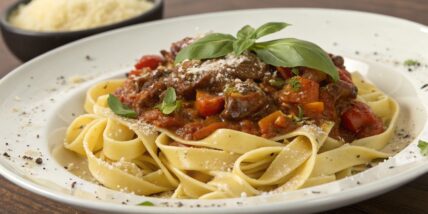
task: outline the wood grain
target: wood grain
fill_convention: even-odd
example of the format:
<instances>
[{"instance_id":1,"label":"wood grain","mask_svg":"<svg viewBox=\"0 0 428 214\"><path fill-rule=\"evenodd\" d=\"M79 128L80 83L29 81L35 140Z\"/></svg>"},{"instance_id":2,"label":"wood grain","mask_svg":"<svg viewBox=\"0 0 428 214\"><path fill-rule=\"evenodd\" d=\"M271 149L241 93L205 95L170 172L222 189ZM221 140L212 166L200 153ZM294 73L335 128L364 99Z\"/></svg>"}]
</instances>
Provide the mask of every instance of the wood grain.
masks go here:
<instances>
[{"instance_id":1,"label":"wood grain","mask_svg":"<svg viewBox=\"0 0 428 214\"><path fill-rule=\"evenodd\" d=\"M357 10L372 12L395 16L419 22L428 25L428 4L427 0L363 0L356 1L328 0L235 0L166 0L165 13L165 17L172 17L202 13L228 10L258 8L277 7L306 7L331 8ZM388 193L366 201L342 208L330 211L327 213L427 213L428 195L428 175L425 175L406 185ZM77 209L45 198L25 190L11 183L0 176L0 213L77 213L81 214L88 213ZM0 78L21 64L6 48L4 42L0 38ZM13 0L0 0L0 10L4 10L6 6L14 2Z\"/></svg>"}]
</instances>

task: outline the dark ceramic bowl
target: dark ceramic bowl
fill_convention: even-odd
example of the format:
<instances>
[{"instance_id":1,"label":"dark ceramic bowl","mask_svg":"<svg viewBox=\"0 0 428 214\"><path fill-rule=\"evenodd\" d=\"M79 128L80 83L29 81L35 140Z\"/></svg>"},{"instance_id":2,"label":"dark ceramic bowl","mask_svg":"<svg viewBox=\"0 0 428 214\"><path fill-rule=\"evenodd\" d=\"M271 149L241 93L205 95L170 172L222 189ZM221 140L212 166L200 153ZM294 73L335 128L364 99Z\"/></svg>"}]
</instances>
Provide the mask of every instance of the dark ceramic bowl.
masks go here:
<instances>
[{"instance_id":1,"label":"dark ceramic bowl","mask_svg":"<svg viewBox=\"0 0 428 214\"><path fill-rule=\"evenodd\" d=\"M99 27L75 31L51 32L40 32L21 29L11 25L8 20L8 19L12 12L16 10L20 4L26 4L32 0L19 0L18 2L10 6L1 14L0 21L0 26L3 38L10 51L18 58L23 61L27 61L43 53L65 44L91 35L126 26L149 21L161 19L163 15L163 7L164 3L163 0L151 0L154 4L152 8L138 16L116 23Z\"/></svg>"}]
</instances>

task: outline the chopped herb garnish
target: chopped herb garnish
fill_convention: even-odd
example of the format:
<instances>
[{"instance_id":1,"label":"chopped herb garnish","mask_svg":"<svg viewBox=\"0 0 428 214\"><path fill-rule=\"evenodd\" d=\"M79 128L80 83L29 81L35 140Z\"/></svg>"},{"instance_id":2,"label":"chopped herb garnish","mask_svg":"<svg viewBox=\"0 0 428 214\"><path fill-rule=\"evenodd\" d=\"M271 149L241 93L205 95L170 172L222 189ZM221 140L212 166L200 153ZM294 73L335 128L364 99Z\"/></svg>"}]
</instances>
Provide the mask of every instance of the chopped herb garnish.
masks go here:
<instances>
[{"instance_id":1,"label":"chopped herb garnish","mask_svg":"<svg viewBox=\"0 0 428 214\"><path fill-rule=\"evenodd\" d=\"M141 206L153 206L155 205L151 202L149 201L146 201L142 202L136 205Z\"/></svg>"},{"instance_id":2,"label":"chopped herb garnish","mask_svg":"<svg viewBox=\"0 0 428 214\"><path fill-rule=\"evenodd\" d=\"M109 108L117 115L129 118L136 118L137 116L137 112L127 106L123 105L118 98L111 94L110 94L107 100Z\"/></svg>"},{"instance_id":3,"label":"chopped herb garnish","mask_svg":"<svg viewBox=\"0 0 428 214\"><path fill-rule=\"evenodd\" d=\"M174 88L170 87L168 87L165 93L165 96L162 102L155 107L161 110L160 111L164 114L170 114L181 107L181 103L183 103L179 100L176 100L176 93Z\"/></svg>"},{"instance_id":4,"label":"chopped herb garnish","mask_svg":"<svg viewBox=\"0 0 428 214\"><path fill-rule=\"evenodd\" d=\"M296 75L299 75L299 69L295 67L291 69L291 72Z\"/></svg>"},{"instance_id":5,"label":"chopped herb garnish","mask_svg":"<svg viewBox=\"0 0 428 214\"><path fill-rule=\"evenodd\" d=\"M407 66L420 66L420 62L419 62L416 60L410 59L408 59L404 61L404 65Z\"/></svg>"},{"instance_id":6,"label":"chopped herb garnish","mask_svg":"<svg viewBox=\"0 0 428 214\"><path fill-rule=\"evenodd\" d=\"M298 116L297 114L298 118L303 118L303 113L304 115L302 107L300 105L296 106L298 107Z\"/></svg>"},{"instance_id":7,"label":"chopped herb garnish","mask_svg":"<svg viewBox=\"0 0 428 214\"><path fill-rule=\"evenodd\" d=\"M279 78L273 78L275 79L270 79L269 82L269 84L273 86L278 88L282 88L285 84L285 81L283 79Z\"/></svg>"},{"instance_id":8,"label":"chopped herb garnish","mask_svg":"<svg viewBox=\"0 0 428 214\"><path fill-rule=\"evenodd\" d=\"M296 116L295 114L293 117L294 122L302 122L304 120L308 119L308 117L304 117L304 113L303 109L299 104L297 107L298 111Z\"/></svg>"},{"instance_id":9,"label":"chopped herb garnish","mask_svg":"<svg viewBox=\"0 0 428 214\"><path fill-rule=\"evenodd\" d=\"M296 92L300 90L301 86L300 82L297 78L293 77L294 78L290 78L288 81L288 83L293 91L297 91Z\"/></svg>"},{"instance_id":10,"label":"chopped herb garnish","mask_svg":"<svg viewBox=\"0 0 428 214\"><path fill-rule=\"evenodd\" d=\"M419 140L418 145L419 148L422 155L424 156L428 156L428 142L427 142L423 140Z\"/></svg>"},{"instance_id":11,"label":"chopped herb garnish","mask_svg":"<svg viewBox=\"0 0 428 214\"><path fill-rule=\"evenodd\" d=\"M238 93L239 91L235 88L237 87L230 86L228 84L224 90L224 93L227 94L234 93Z\"/></svg>"}]
</instances>

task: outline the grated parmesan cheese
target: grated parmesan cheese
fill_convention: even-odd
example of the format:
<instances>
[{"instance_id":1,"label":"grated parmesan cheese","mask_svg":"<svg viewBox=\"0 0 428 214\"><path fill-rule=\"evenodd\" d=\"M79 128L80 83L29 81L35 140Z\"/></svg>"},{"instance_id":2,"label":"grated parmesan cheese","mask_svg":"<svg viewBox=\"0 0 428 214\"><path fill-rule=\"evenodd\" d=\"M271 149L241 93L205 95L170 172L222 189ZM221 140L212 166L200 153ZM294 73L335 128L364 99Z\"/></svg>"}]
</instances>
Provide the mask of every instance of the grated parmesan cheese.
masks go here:
<instances>
[{"instance_id":1,"label":"grated parmesan cheese","mask_svg":"<svg viewBox=\"0 0 428 214\"><path fill-rule=\"evenodd\" d=\"M231 68L235 68L240 64L245 61L249 60L248 56L246 55L235 56L234 54L227 54L225 58L213 60L208 60L203 62L200 66L188 68L187 73L195 74L199 74L210 71L214 71L218 70L225 69L228 71L231 71Z\"/></svg>"},{"instance_id":2,"label":"grated parmesan cheese","mask_svg":"<svg viewBox=\"0 0 428 214\"><path fill-rule=\"evenodd\" d=\"M34 0L25 5L21 5L10 17L10 23L15 26L24 29L38 31L68 31L79 30L97 27L114 23L134 17L146 11L152 7L154 4L145 0Z\"/></svg>"}]
</instances>

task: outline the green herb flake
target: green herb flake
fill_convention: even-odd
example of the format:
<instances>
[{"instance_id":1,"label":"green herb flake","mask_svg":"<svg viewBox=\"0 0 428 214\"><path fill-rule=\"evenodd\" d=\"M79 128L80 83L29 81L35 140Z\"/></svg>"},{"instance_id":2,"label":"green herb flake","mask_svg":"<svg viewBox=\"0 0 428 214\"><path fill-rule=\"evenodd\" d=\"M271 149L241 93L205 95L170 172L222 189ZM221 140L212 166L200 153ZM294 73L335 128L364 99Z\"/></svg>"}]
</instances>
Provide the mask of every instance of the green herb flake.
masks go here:
<instances>
[{"instance_id":1,"label":"green herb flake","mask_svg":"<svg viewBox=\"0 0 428 214\"><path fill-rule=\"evenodd\" d=\"M294 77L292 79L291 77L288 81L288 83L293 91L297 92L298 91L301 89L301 85L299 80L297 79L299 78Z\"/></svg>"},{"instance_id":2,"label":"green herb flake","mask_svg":"<svg viewBox=\"0 0 428 214\"><path fill-rule=\"evenodd\" d=\"M285 85L285 81L283 79L279 78L273 78L275 79L270 79L269 82L269 84L277 88L281 88Z\"/></svg>"},{"instance_id":3,"label":"green herb flake","mask_svg":"<svg viewBox=\"0 0 428 214\"><path fill-rule=\"evenodd\" d=\"M410 67L411 66L420 66L421 64L419 61L411 59L406 59L408 60L405 60L403 64L406 66Z\"/></svg>"},{"instance_id":4,"label":"green herb flake","mask_svg":"<svg viewBox=\"0 0 428 214\"><path fill-rule=\"evenodd\" d=\"M172 113L176 110L177 110L181 107L182 101L176 99L176 93L174 88L170 87L169 86L165 92L165 96L162 102L162 103L159 104L155 106L155 107L159 109L162 113L167 115Z\"/></svg>"},{"instance_id":5,"label":"green herb flake","mask_svg":"<svg viewBox=\"0 0 428 214\"><path fill-rule=\"evenodd\" d=\"M304 120L309 119L306 117L304 117L304 113L303 108L299 105L297 105L297 109L298 109L297 115L293 115L292 118L294 122L299 123L303 121Z\"/></svg>"},{"instance_id":6,"label":"green herb flake","mask_svg":"<svg viewBox=\"0 0 428 214\"><path fill-rule=\"evenodd\" d=\"M295 67L291 69L291 72L297 76L300 74L299 71L299 69Z\"/></svg>"},{"instance_id":7,"label":"green herb flake","mask_svg":"<svg viewBox=\"0 0 428 214\"><path fill-rule=\"evenodd\" d=\"M141 206L153 206L155 205L151 202L149 201L146 201L142 202L136 205Z\"/></svg>"},{"instance_id":8,"label":"green herb flake","mask_svg":"<svg viewBox=\"0 0 428 214\"><path fill-rule=\"evenodd\" d=\"M427 142L423 140L419 140L418 145L419 148L422 155L424 156L428 156L428 142Z\"/></svg>"},{"instance_id":9,"label":"green herb flake","mask_svg":"<svg viewBox=\"0 0 428 214\"><path fill-rule=\"evenodd\" d=\"M111 94L109 94L107 101L109 108L117 115L129 118L135 118L139 115L135 111L127 106L123 105L118 98Z\"/></svg>"}]
</instances>

